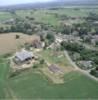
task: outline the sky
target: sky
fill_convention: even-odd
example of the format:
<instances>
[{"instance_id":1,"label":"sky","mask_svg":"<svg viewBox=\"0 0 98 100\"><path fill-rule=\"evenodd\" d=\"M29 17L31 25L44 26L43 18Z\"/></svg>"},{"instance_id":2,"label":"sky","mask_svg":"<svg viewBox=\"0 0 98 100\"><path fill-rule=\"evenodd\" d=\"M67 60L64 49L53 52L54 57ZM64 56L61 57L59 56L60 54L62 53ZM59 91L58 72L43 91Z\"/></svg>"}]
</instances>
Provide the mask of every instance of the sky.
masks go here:
<instances>
[{"instance_id":1,"label":"sky","mask_svg":"<svg viewBox=\"0 0 98 100\"><path fill-rule=\"evenodd\" d=\"M77 1L75 2L79 1L77 2L83 1L81 2L89 1L87 2L92 1L98 1L96 0L0 0L0 6L12 5L19 4L33 3L41 2L45 2L58 1L62 2L63 1L72 2Z\"/></svg>"},{"instance_id":2,"label":"sky","mask_svg":"<svg viewBox=\"0 0 98 100\"><path fill-rule=\"evenodd\" d=\"M23 4L28 3L33 3L42 2L46 2L55 1L53 0L0 0L0 6L10 5L17 4L22 4L25 3Z\"/></svg>"}]
</instances>

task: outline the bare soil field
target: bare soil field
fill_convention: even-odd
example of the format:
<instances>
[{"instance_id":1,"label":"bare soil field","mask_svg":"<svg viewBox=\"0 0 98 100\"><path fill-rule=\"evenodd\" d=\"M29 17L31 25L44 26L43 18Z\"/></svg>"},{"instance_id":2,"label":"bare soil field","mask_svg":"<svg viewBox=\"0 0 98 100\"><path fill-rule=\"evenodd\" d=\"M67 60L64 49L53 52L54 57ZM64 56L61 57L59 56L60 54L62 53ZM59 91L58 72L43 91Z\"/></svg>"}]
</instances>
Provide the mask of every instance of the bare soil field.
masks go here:
<instances>
[{"instance_id":1,"label":"bare soil field","mask_svg":"<svg viewBox=\"0 0 98 100\"><path fill-rule=\"evenodd\" d=\"M23 44L24 46L24 43L29 42L30 42L34 39L39 37L35 35L31 36L21 33L4 33L6 34L1 34L0 37L0 55L1 55L14 52L18 50ZM18 39L14 38L17 36L15 35L19 35L21 37Z\"/></svg>"}]
</instances>

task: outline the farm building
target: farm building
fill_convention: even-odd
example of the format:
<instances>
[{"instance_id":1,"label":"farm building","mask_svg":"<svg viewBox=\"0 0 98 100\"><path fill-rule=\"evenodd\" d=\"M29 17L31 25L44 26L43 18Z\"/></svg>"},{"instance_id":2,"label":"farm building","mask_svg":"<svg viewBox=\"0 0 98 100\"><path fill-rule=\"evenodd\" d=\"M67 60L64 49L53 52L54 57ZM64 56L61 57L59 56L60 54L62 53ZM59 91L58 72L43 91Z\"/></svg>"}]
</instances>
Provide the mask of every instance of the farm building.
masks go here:
<instances>
[{"instance_id":1,"label":"farm building","mask_svg":"<svg viewBox=\"0 0 98 100\"><path fill-rule=\"evenodd\" d=\"M17 52L15 55L14 61L16 64L20 64L31 60L33 57L34 59L34 57L33 53L25 50L20 51L22 52Z\"/></svg>"},{"instance_id":2,"label":"farm building","mask_svg":"<svg viewBox=\"0 0 98 100\"><path fill-rule=\"evenodd\" d=\"M40 40L36 39L32 42L32 46L35 48L42 48L42 44Z\"/></svg>"},{"instance_id":3,"label":"farm building","mask_svg":"<svg viewBox=\"0 0 98 100\"><path fill-rule=\"evenodd\" d=\"M62 74L63 72L62 68L61 70L60 67L54 64L50 65L48 68L52 73L57 74Z\"/></svg>"}]
</instances>

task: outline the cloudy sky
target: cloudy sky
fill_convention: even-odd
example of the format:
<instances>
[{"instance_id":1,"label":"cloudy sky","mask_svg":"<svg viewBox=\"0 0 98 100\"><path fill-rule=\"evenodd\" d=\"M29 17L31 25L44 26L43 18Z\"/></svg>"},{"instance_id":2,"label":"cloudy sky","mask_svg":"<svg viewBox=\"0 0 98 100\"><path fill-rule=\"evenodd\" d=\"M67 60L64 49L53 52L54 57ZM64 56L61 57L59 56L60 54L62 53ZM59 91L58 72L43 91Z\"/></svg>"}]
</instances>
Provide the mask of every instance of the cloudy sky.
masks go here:
<instances>
[{"instance_id":1,"label":"cloudy sky","mask_svg":"<svg viewBox=\"0 0 98 100\"><path fill-rule=\"evenodd\" d=\"M55 1L53 0L0 0L0 6L9 5L17 4L28 3L33 3L40 2L44 2Z\"/></svg>"},{"instance_id":2,"label":"cloudy sky","mask_svg":"<svg viewBox=\"0 0 98 100\"><path fill-rule=\"evenodd\" d=\"M31 3L44 2L57 1L63 2L62 1L72 2L76 1L77 3L77 1L80 2L80 1L83 2L87 1L85 2L94 1L98 1L98 0L0 0L0 6L10 5L17 4L21 4L25 3L23 4L27 3Z\"/></svg>"}]
</instances>

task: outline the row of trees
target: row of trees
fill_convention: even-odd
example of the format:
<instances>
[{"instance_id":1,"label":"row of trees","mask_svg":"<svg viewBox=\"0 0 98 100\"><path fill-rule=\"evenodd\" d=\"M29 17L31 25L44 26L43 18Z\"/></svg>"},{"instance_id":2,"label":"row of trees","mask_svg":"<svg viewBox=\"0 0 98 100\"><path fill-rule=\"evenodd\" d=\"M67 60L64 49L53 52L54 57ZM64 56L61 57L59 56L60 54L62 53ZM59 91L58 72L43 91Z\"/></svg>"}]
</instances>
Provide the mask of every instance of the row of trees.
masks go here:
<instances>
[{"instance_id":1,"label":"row of trees","mask_svg":"<svg viewBox=\"0 0 98 100\"><path fill-rule=\"evenodd\" d=\"M96 66L97 64L98 66L98 52L96 51L94 51L87 49L83 46L77 43L68 43L63 41L61 44L61 49L65 50L63 49L65 49L72 52L77 53L81 54L80 55L80 60L90 60L94 62Z\"/></svg>"}]
</instances>

